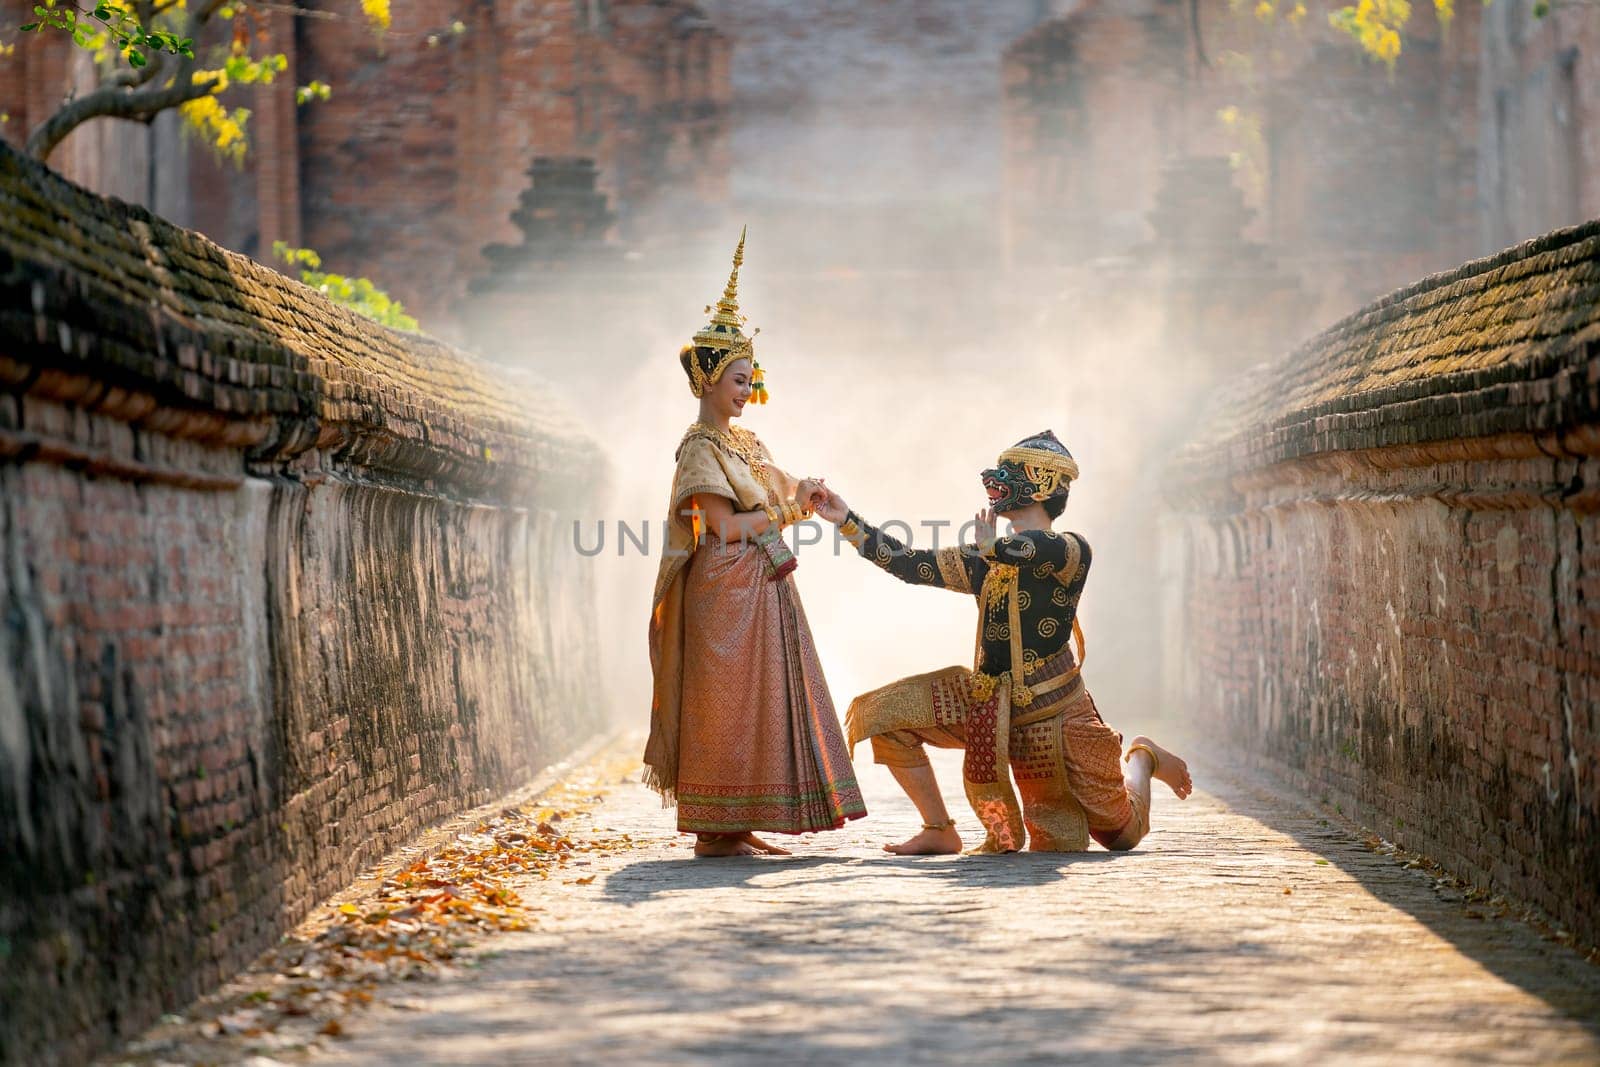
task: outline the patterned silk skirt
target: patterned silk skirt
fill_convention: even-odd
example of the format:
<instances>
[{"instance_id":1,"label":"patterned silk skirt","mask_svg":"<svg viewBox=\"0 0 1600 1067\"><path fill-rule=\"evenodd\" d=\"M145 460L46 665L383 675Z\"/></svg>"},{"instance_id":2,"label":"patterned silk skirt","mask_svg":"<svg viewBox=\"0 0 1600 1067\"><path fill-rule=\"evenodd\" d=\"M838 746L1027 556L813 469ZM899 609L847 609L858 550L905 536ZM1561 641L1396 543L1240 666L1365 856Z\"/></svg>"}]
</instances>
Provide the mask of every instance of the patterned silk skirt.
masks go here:
<instances>
[{"instance_id":1,"label":"patterned silk skirt","mask_svg":"<svg viewBox=\"0 0 1600 1067\"><path fill-rule=\"evenodd\" d=\"M867 814L793 578L769 581L761 549L754 545L724 547L712 538L690 560L685 577L683 675L677 794L679 831L687 832L765 831L795 833L834 829Z\"/></svg>"}]
</instances>

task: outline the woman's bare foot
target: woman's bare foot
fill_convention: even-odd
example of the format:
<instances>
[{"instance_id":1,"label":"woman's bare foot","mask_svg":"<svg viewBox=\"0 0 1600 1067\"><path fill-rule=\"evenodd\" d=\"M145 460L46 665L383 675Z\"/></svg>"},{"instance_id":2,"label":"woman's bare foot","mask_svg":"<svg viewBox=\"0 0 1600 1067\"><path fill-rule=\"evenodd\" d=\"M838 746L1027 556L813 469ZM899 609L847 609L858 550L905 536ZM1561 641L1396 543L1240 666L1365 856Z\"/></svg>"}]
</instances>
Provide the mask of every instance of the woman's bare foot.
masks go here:
<instances>
[{"instance_id":1,"label":"woman's bare foot","mask_svg":"<svg viewBox=\"0 0 1600 1067\"><path fill-rule=\"evenodd\" d=\"M885 851L899 855L930 855L959 853L962 848L962 842L959 834L952 825L941 829L932 829L926 828L902 843L882 846Z\"/></svg>"},{"instance_id":2,"label":"woman's bare foot","mask_svg":"<svg viewBox=\"0 0 1600 1067\"><path fill-rule=\"evenodd\" d=\"M699 838L694 846L694 856L701 858L711 858L741 856L754 856L762 854L759 850L741 837L728 837Z\"/></svg>"},{"instance_id":3,"label":"woman's bare foot","mask_svg":"<svg viewBox=\"0 0 1600 1067\"><path fill-rule=\"evenodd\" d=\"M1153 777L1167 784L1179 799L1186 799L1193 790L1192 780L1185 761L1173 753L1159 746L1148 737L1140 735L1130 743L1130 748L1139 745L1148 746L1156 755L1156 767Z\"/></svg>"},{"instance_id":4,"label":"woman's bare foot","mask_svg":"<svg viewBox=\"0 0 1600 1067\"><path fill-rule=\"evenodd\" d=\"M764 854L783 856L792 855L791 851L764 841L751 832L746 832L740 840L748 844Z\"/></svg>"}]
</instances>

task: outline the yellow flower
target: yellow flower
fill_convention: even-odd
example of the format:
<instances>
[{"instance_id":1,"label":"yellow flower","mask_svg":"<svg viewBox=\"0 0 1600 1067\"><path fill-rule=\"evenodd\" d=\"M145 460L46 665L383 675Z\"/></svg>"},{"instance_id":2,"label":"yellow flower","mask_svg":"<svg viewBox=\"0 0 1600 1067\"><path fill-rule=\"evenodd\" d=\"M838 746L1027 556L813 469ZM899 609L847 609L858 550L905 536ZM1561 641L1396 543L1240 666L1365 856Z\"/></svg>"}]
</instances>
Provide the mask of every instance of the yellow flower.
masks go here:
<instances>
[{"instance_id":1,"label":"yellow flower","mask_svg":"<svg viewBox=\"0 0 1600 1067\"><path fill-rule=\"evenodd\" d=\"M361 0L362 10L368 21L381 32L389 29L391 22L390 0Z\"/></svg>"}]
</instances>

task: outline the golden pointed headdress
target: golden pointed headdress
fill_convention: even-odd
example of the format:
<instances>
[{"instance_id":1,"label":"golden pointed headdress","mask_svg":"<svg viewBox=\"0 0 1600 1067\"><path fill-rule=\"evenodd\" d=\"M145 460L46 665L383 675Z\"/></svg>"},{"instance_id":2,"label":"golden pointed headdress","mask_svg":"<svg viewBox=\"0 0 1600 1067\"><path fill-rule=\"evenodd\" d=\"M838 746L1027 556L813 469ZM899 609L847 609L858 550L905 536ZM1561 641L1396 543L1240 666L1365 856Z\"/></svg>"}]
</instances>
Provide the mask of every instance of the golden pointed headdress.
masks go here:
<instances>
[{"instance_id":1,"label":"golden pointed headdress","mask_svg":"<svg viewBox=\"0 0 1600 1067\"><path fill-rule=\"evenodd\" d=\"M728 365L741 357L753 360L752 397L757 403L766 403L767 395L763 372L754 357L753 340L759 329L746 336L741 329L746 320L739 312L737 293L738 273L742 264L747 231L744 227L734 254L732 270L723 294L714 306L708 305L705 310L712 313L712 320L693 335L693 346L708 349L717 354L714 365L709 368L702 366L698 357L691 353L686 360L690 377L691 390L696 397L703 396L707 388L717 382Z\"/></svg>"}]
</instances>

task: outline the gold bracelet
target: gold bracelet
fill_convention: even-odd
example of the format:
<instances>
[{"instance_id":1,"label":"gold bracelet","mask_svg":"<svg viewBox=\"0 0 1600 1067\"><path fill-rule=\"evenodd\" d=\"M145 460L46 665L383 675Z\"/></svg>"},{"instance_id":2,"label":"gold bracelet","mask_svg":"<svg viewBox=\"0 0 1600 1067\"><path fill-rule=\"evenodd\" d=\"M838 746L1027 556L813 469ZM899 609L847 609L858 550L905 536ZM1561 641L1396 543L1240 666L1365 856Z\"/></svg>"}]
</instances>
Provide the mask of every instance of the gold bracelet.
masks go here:
<instances>
[{"instance_id":1,"label":"gold bracelet","mask_svg":"<svg viewBox=\"0 0 1600 1067\"><path fill-rule=\"evenodd\" d=\"M862 537L862 531L853 518L847 516L846 520L838 526L840 536L853 543L859 543L858 539Z\"/></svg>"},{"instance_id":2,"label":"gold bracelet","mask_svg":"<svg viewBox=\"0 0 1600 1067\"><path fill-rule=\"evenodd\" d=\"M784 511L785 525L793 525L803 520L806 516L804 510L797 504L791 501L789 502L784 502L782 506Z\"/></svg>"},{"instance_id":3,"label":"gold bracelet","mask_svg":"<svg viewBox=\"0 0 1600 1067\"><path fill-rule=\"evenodd\" d=\"M771 527L777 529L781 529L783 525L781 514L778 509L769 503L763 503L762 508L768 517Z\"/></svg>"}]
</instances>

